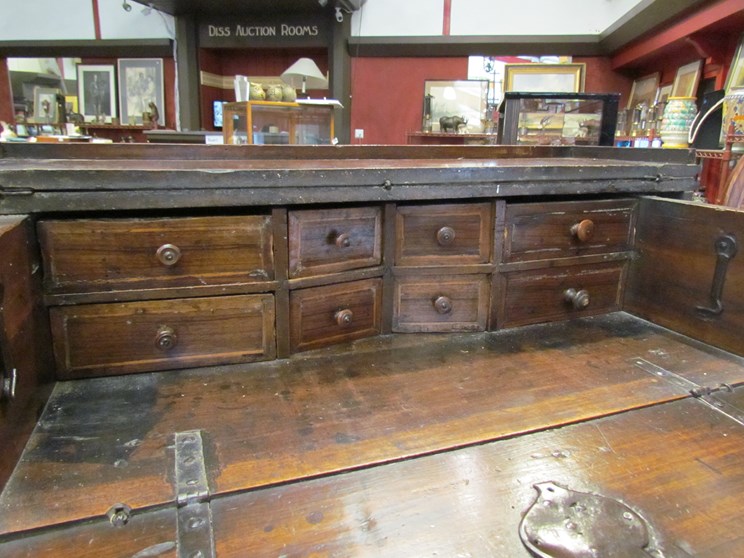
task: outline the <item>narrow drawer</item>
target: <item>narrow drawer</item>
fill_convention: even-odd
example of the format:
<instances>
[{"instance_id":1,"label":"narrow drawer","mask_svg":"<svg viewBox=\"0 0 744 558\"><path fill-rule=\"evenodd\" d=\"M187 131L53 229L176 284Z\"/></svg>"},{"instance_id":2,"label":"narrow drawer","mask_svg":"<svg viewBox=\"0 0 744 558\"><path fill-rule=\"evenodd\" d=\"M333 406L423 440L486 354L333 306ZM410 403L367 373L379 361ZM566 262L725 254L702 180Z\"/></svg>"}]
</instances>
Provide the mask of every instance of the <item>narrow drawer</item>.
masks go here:
<instances>
[{"instance_id":1,"label":"narrow drawer","mask_svg":"<svg viewBox=\"0 0 744 558\"><path fill-rule=\"evenodd\" d=\"M415 266L438 265L477 264L490 262L492 250L492 205L488 203L472 203L466 204L410 205L398 206L396 217L396 264Z\"/></svg>"},{"instance_id":2,"label":"narrow drawer","mask_svg":"<svg viewBox=\"0 0 744 558\"><path fill-rule=\"evenodd\" d=\"M489 286L487 277L482 275L464 275L458 276L407 277L403 276L396 279L394 298L393 330L399 332L440 332L463 331L484 331L487 323Z\"/></svg>"},{"instance_id":3,"label":"narrow drawer","mask_svg":"<svg viewBox=\"0 0 744 558\"><path fill-rule=\"evenodd\" d=\"M505 263L627 251L631 244L631 218L636 204L635 200L532 203L507 205L503 256Z\"/></svg>"},{"instance_id":4,"label":"narrow drawer","mask_svg":"<svg viewBox=\"0 0 744 558\"><path fill-rule=\"evenodd\" d=\"M326 274L379 265L381 261L381 209L377 207L357 207L314 210L299 210L290 212L288 216L289 228L289 277L294 278Z\"/></svg>"},{"instance_id":5,"label":"narrow drawer","mask_svg":"<svg viewBox=\"0 0 744 558\"><path fill-rule=\"evenodd\" d=\"M381 325L381 299L382 283L380 279L370 279L340 284L296 290L290 293L290 339L292 351L300 351L379 334Z\"/></svg>"},{"instance_id":6,"label":"narrow drawer","mask_svg":"<svg viewBox=\"0 0 744 558\"><path fill-rule=\"evenodd\" d=\"M192 218L45 221L38 224L45 274L45 288L52 293L88 292L145 288L180 287L234 283L251 283L271 280L274 276L270 216L237 216Z\"/></svg>"},{"instance_id":7,"label":"narrow drawer","mask_svg":"<svg viewBox=\"0 0 744 558\"><path fill-rule=\"evenodd\" d=\"M274 295L254 295L214 297L114 304L98 304L50 308L55 356L59 379L66 379L267 360L275 357L274 320Z\"/></svg>"},{"instance_id":8,"label":"narrow drawer","mask_svg":"<svg viewBox=\"0 0 744 558\"><path fill-rule=\"evenodd\" d=\"M567 319L572 317L594 315L620 310L622 278L625 264L614 262L589 266L572 266L505 273L501 275L503 303L499 327L507 327Z\"/></svg>"}]
</instances>

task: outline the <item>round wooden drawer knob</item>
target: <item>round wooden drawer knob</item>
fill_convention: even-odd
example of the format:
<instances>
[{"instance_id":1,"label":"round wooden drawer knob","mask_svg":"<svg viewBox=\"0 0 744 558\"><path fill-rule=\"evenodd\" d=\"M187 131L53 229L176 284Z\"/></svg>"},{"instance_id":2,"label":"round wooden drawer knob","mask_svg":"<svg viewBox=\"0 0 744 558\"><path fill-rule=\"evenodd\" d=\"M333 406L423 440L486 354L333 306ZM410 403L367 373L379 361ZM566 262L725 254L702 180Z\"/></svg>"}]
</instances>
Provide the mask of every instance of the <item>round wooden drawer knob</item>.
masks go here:
<instances>
[{"instance_id":1,"label":"round wooden drawer knob","mask_svg":"<svg viewBox=\"0 0 744 558\"><path fill-rule=\"evenodd\" d=\"M592 238L594 230L594 222L588 219L585 219L573 225L570 230L572 235L580 242L586 242Z\"/></svg>"},{"instance_id":2,"label":"round wooden drawer knob","mask_svg":"<svg viewBox=\"0 0 744 558\"><path fill-rule=\"evenodd\" d=\"M581 310L589 306L590 302L590 297L588 291L584 290L585 289L577 290L572 288L568 288L564 293L564 299L572 305L576 310Z\"/></svg>"},{"instance_id":3,"label":"round wooden drawer knob","mask_svg":"<svg viewBox=\"0 0 744 558\"><path fill-rule=\"evenodd\" d=\"M334 318L337 324L342 327L346 327L352 325L353 321L353 312L349 309L338 310L334 315Z\"/></svg>"},{"instance_id":4,"label":"round wooden drawer knob","mask_svg":"<svg viewBox=\"0 0 744 558\"><path fill-rule=\"evenodd\" d=\"M454 241L456 236L455 230L450 227L446 226L441 228L437 232L437 241L439 245L443 246L447 246L452 245Z\"/></svg>"},{"instance_id":5,"label":"round wooden drawer knob","mask_svg":"<svg viewBox=\"0 0 744 558\"><path fill-rule=\"evenodd\" d=\"M157 249L156 254L157 259L164 265L169 266L175 265L179 260L181 256L181 250L176 245L170 244L164 244Z\"/></svg>"},{"instance_id":6,"label":"round wooden drawer knob","mask_svg":"<svg viewBox=\"0 0 744 558\"><path fill-rule=\"evenodd\" d=\"M156 335L155 344L156 348L162 351L168 351L174 348L177 344L177 336L173 328L167 326L163 326L158 331Z\"/></svg>"},{"instance_id":7,"label":"round wooden drawer knob","mask_svg":"<svg viewBox=\"0 0 744 558\"><path fill-rule=\"evenodd\" d=\"M440 314L450 314L453 308L451 299L445 296L439 296L433 300L433 305L436 311Z\"/></svg>"},{"instance_id":8,"label":"round wooden drawer knob","mask_svg":"<svg viewBox=\"0 0 744 558\"><path fill-rule=\"evenodd\" d=\"M336 246L340 248L346 248L351 246L351 240L348 234L342 233L337 235L335 242Z\"/></svg>"}]
</instances>

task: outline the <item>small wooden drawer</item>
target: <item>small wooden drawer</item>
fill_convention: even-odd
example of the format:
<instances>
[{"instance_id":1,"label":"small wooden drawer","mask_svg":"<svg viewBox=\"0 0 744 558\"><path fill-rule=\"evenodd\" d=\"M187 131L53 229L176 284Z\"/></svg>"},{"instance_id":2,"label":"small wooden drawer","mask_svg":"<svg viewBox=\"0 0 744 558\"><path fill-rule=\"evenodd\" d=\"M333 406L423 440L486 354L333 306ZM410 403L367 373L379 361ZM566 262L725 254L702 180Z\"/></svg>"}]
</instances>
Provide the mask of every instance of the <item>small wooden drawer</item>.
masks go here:
<instances>
[{"instance_id":1,"label":"small wooden drawer","mask_svg":"<svg viewBox=\"0 0 744 558\"><path fill-rule=\"evenodd\" d=\"M184 287L233 283L254 283L274 279L273 249L269 216L237 216L233 217L44 221L38 224L45 274L45 288L52 293L87 292L169 287Z\"/></svg>"},{"instance_id":2,"label":"small wooden drawer","mask_svg":"<svg viewBox=\"0 0 744 558\"><path fill-rule=\"evenodd\" d=\"M395 259L396 265L406 266L450 265L488 263L491 259L493 230L492 203L467 203L469 204L403 205L398 207L396 217L396 248Z\"/></svg>"},{"instance_id":3,"label":"small wooden drawer","mask_svg":"<svg viewBox=\"0 0 744 558\"><path fill-rule=\"evenodd\" d=\"M378 278L297 290L290 293L290 342L292 351L300 351L379 334L381 326L381 303L382 281Z\"/></svg>"},{"instance_id":4,"label":"small wooden drawer","mask_svg":"<svg viewBox=\"0 0 744 558\"><path fill-rule=\"evenodd\" d=\"M635 200L559 202L513 204L507 205L503 258L504 262L515 262L627 251L631 245L632 237L631 219L636 204Z\"/></svg>"},{"instance_id":5,"label":"small wooden drawer","mask_svg":"<svg viewBox=\"0 0 744 558\"><path fill-rule=\"evenodd\" d=\"M320 275L379 265L381 261L381 209L377 207L354 207L314 210L299 210L289 212L289 277L294 278Z\"/></svg>"},{"instance_id":6,"label":"small wooden drawer","mask_svg":"<svg viewBox=\"0 0 744 558\"><path fill-rule=\"evenodd\" d=\"M482 331L486 329L488 312L489 282L485 275L449 276L413 277L403 276L396 278L394 300L393 331L402 332L440 332L463 331Z\"/></svg>"},{"instance_id":7,"label":"small wooden drawer","mask_svg":"<svg viewBox=\"0 0 744 558\"><path fill-rule=\"evenodd\" d=\"M262 294L140 302L83 305L50 308L54 347L59 379L66 379L267 360L275 357L274 317L274 295Z\"/></svg>"},{"instance_id":8,"label":"small wooden drawer","mask_svg":"<svg viewBox=\"0 0 744 558\"><path fill-rule=\"evenodd\" d=\"M560 320L573 317L593 315L620 310L622 278L625 262L614 262L586 266L571 266L503 273L501 277L502 302L498 327L507 327Z\"/></svg>"}]
</instances>

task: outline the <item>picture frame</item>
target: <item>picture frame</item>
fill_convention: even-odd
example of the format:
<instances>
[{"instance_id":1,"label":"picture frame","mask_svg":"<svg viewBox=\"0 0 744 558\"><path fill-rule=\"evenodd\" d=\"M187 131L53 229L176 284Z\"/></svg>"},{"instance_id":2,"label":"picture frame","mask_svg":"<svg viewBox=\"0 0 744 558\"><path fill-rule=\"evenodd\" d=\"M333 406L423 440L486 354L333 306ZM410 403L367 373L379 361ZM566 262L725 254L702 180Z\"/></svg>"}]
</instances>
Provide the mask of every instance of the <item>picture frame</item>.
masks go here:
<instances>
[{"instance_id":1,"label":"picture frame","mask_svg":"<svg viewBox=\"0 0 744 558\"><path fill-rule=\"evenodd\" d=\"M462 131L466 133L483 133L488 97L488 80L425 80L424 89L424 96L431 95L431 112L432 132L441 132L440 125L440 117L460 116L467 121Z\"/></svg>"},{"instance_id":2,"label":"picture frame","mask_svg":"<svg viewBox=\"0 0 744 558\"><path fill-rule=\"evenodd\" d=\"M537 63L520 63L518 64L506 64L504 71L504 92L535 92L546 93L550 92L565 93L576 93L583 92L585 84L586 65L582 63L545 64Z\"/></svg>"},{"instance_id":3,"label":"picture frame","mask_svg":"<svg viewBox=\"0 0 744 558\"><path fill-rule=\"evenodd\" d=\"M165 121L163 59L117 59L118 73L119 107L121 124L138 125L143 125L143 115L151 111L149 104L154 103L158 111L158 125L165 126Z\"/></svg>"},{"instance_id":4,"label":"picture frame","mask_svg":"<svg viewBox=\"0 0 744 558\"><path fill-rule=\"evenodd\" d=\"M636 79L633 83L626 108L631 109L644 102L649 106L653 105L656 99L657 91L659 87L660 73L656 72Z\"/></svg>"},{"instance_id":5,"label":"picture frame","mask_svg":"<svg viewBox=\"0 0 744 558\"><path fill-rule=\"evenodd\" d=\"M116 89L115 76L115 66L111 64L77 64L77 73L78 105L81 114L86 122L110 122L117 117Z\"/></svg>"},{"instance_id":6,"label":"picture frame","mask_svg":"<svg viewBox=\"0 0 744 558\"><path fill-rule=\"evenodd\" d=\"M703 60L701 59L679 67L676 73L671 92L670 97L694 97L696 96L702 70Z\"/></svg>"},{"instance_id":7,"label":"picture frame","mask_svg":"<svg viewBox=\"0 0 744 558\"><path fill-rule=\"evenodd\" d=\"M35 86L33 90L34 94L34 98L33 117L34 123L45 124L49 124L56 123L58 118L57 107L57 97L60 93L60 89L39 86Z\"/></svg>"},{"instance_id":8,"label":"picture frame","mask_svg":"<svg viewBox=\"0 0 744 558\"><path fill-rule=\"evenodd\" d=\"M671 95L673 84L667 84L658 88L656 98L656 104L666 103Z\"/></svg>"},{"instance_id":9,"label":"picture frame","mask_svg":"<svg viewBox=\"0 0 744 558\"><path fill-rule=\"evenodd\" d=\"M732 91L737 90L744 90L744 34L742 34L740 39L727 75L725 87L725 93L728 94Z\"/></svg>"}]
</instances>

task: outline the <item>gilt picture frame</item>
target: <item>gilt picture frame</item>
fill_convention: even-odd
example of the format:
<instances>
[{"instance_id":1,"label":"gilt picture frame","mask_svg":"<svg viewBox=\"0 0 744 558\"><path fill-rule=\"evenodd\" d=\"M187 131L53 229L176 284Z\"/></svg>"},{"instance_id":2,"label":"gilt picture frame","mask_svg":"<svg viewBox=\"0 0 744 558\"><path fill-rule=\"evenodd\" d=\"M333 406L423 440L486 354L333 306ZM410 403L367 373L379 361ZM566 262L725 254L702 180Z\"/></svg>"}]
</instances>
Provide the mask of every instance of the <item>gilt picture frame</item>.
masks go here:
<instances>
[{"instance_id":1,"label":"gilt picture frame","mask_svg":"<svg viewBox=\"0 0 744 558\"><path fill-rule=\"evenodd\" d=\"M115 76L115 66L111 64L77 64L77 71L78 109L86 122L95 122L100 120L109 123L117 117L116 89Z\"/></svg>"},{"instance_id":2,"label":"gilt picture frame","mask_svg":"<svg viewBox=\"0 0 744 558\"><path fill-rule=\"evenodd\" d=\"M701 59L679 67L676 73L671 92L670 97L694 97L696 96L702 70L703 60Z\"/></svg>"},{"instance_id":3,"label":"gilt picture frame","mask_svg":"<svg viewBox=\"0 0 744 558\"><path fill-rule=\"evenodd\" d=\"M154 103L158 111L158 125L165 126L165 118L163 58L156 59L117 59L120 119L122 124L143 125L143 114L151 112L150 103Z\"/></svg>"},{"instance_id":4,"label":"gilt picture frame","mask_svg":"<svg viewBox=\"0 0 744 558\"><path fill-rule=\"evenodd\" d=\"M467 133L482 133L484 129L483 122L486 112L488 96L488 80L425 80L424 95L431 95L431 109L432 131L441 133L440 124L440 117L460 116L467 121L460 131Z\"/></svg>"},{"instance_id":5,"label":"gilt picture frame","mask_svg":"<svg viewBox=\"0 0 744 558\"><path fill-rule=\"evenodd\" d=\"M626 108L631 109L644 102L649 106L653 105L656 99L657 92L659 85L660 75L659 71L636 79L633 83Z\"/></svg>"},{"instance_id":6,"label":"gilt picture frame","mask_svg":"<svg viewBox=\"0 0 744 558\"><path fill-rule=\"evenodd\" d=\"M744 90L744 34L741 35L737 48L729 69L724 90L725 88L726 95L732 91L740 91Z\"/></svg>"},{"instance_id":7,"label":"gilt picture frame","mask_svg":"<svg viewBox=\"0 0 744 558\"><path fill-rule=\"evenodd\" d=\"M584 91L586 66L582 63L547 64L535 63L506 64L504 76L504 92L541 92L578 93Z\"/></svg>"}]
</instances>

